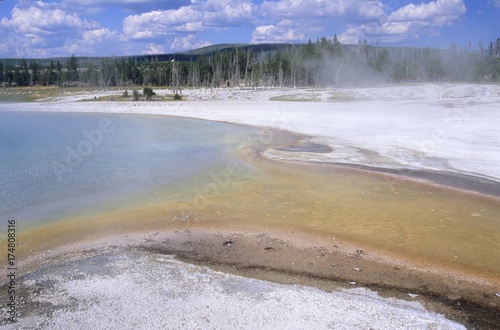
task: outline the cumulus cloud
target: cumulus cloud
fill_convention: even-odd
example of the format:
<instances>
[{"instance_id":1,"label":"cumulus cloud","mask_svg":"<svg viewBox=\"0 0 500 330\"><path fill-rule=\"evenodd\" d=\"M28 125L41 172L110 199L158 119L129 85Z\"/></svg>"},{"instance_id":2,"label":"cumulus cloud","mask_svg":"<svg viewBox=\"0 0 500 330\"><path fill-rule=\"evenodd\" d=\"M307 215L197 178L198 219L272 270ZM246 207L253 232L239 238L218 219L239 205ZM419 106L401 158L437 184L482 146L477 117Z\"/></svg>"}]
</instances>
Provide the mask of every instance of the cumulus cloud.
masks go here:
<instances>
[{"instance_id":1,"label":"cumulus cloud","mask_svg":"<svg viewBox=\"0 0 500 330\"><path fill-rule=\"evenodd\" d=\"M157 0L64 0L64 5L71 9L75 9L91 13L96 12L101 12L110 8L119 6L119 7L128 9L135 12L145 12L155 10L162 10L178 8L180 6L188 5L192 2L189 0L177 0L173 1Z\"/></svg>"},{"instance_id":2,"label":"cumulus cloud","mask_svg":"<svg viewBox=\"0 0 500 330\"><path fill-rule=\"evenodd\" d=\"M159 10L126 17L123 22L124 34L134 39L153 38L168 35L175 35L181 32L190 33L204 31L210 29L223 29L233 25L238 25L247 23L252 19L253 4L249 1L223 0L209 0L205 1L193 1L192 5L169 10Z\"/></svg>"},{"instance_id":3,"label":"cumulus cloud","mask_svg":"<svg viewBox=\"0 0 500 330\"><path fill-rule=\"evenodd\" d=\"M0 30L4 39L8 39L12 45L5 51L11 54L15 48L15 56L46 56L50 53L45 49L59 49L65 45L67 39L79 34L87 30L100 28L100 24L96 22L81 17L77 13L66 11L61 3L51 3L40 1L26 3L21 1L13 7L9 17L3 17L0 21Z\"/></svg>"},{"instance_id":4,"label":"cumulus cloud","mask_svg":"<svg viewBox=\"0 0 500 330\"><path fill-rule=\"evenodd\" d=\"M303 19L306 18L339 18L352 20L355 19L373 19L379 17L384 14L384 6L382 1L352 0L291 0L269 1L267 0L262 3L261 8L262 15L266 17Z\"/></svg>"},{"instance_id":5,"label":"cumulus cloud","mask_svg":"<svg viewBox=\"0 0 500 330\"><path fill-rule=\"evenodd\" d=\"M354 23L366 24L366 22L376 22L383 21L386 17L385 11L387 7L384 4L382 0L283 0L275 1L265 0L260 7L260 13L266 20L265 24L261 24L260 29L256 29L252 36L253 43L259 40L273 40L277 41L285 39L291 41L288 37L292 37L295 35L300 38L294 41L300 41L304 39L305 35L312 36L317 36L323 34L325 29L329 29L334 25L339 27L339 29L345 29L345 22ZM351 30L344 33L344 40L351 40L361 32L359 30L355 33ZM282 22L291 21L293 28L289 31L284 31ZM274 28L263 29L262 27L268 27L273 26ZM277 35L270 35L275 32Z\"/></svg>"},{"instance_id":6,"label":"cumulus cloud","mask_svg":"<svg viewBox=\"0 0 500 330\"><path fill-rule=\"evenodd\" d=\"M170 50L173 51L182 51L192 49L199 48L211 45L211 43L204 41L198 41L194 35L191 34L183 37L175 37L173 42L171 45Z\"/></svg>"},{"instance_id":7,"label":"cumulus cloud","mask_svg":"<svg viewBox=\"0 0 500 330\"><path fill-rule=\"evenodd\" d=\"M381 0L282 0L276 1L264 0L258 11L261 17L257 26L252 35L252 42L279 42L283 41L298 42L303 41L308 36L314 38L323 35L325 30L330 30L333 25L338 26L342 26L341 22L363 22L367 20L377 20L384 15L385 8ZM286 26L285 22L294 22Z\"/></svg>"},{"instance_id":8,"label":"cumulus cloud","mask_svg":"<svg viewBox=\"0 0 500 330\"><path fill-rule=\"evenodd\" d=\"M197 5L193 6L195 10L200 11L202 14L203 21L209 26L220 26L222 22L223 26L244 24L249 22L254 19L253 4L251 0L208 0L204 2L196 1Z\"/></svg>"},{"instance_id":9,"label":"cumulus cloud","mask_svg":"<svg viewBox=\"0 0 500 330\"><path fill-rule=\"evenodd\" d=\"M1 28L7 28L16 33L22 35L31 33L42 34L54 34L67 29L81 29L94 28L100 25L96 22L90 22L81 18L75 13L69 13L59 8L58 4L53 4L45 3L41 1L37 1L31 6L26 8L15 6L11 14L11 19L3 17L0 22Z\"/></svg>"},{"instance_id":10,"label":"cumulus cloud","mask_svg":"<svg viewBox=\"0 0 500 330\"><path fill-rule=\"evenodd\" d=\"M294 29L289 27L269 25L256 27L252 35L252 43L266 43L293 42L297 42L304 41L305 37L304 34L299 32Z\"/></svg>"},{"instance_id":11,"label":"cumulus cloud","mask_svg":"<svg viewBox=\"0 0 500 330\"><path fill-rule=\"evenodd\" d=\"M356 37L360 40L367 38L372 41L389 42L397 42L409 39L417 39L424 35L438 35L437 28L445 26L451 26L460 21L466 11L466 7L463 0L436 0L428 3L421 3L417 5L411 3L395 10L389 14L381 17L378 20L365 23L358 26L352 26L338 37L340 41L346 43L357 43Z\"/></svg>"},{"instance_id":12,"label":"cumulus cloud","mask_svg":"<svg viewBox=\"0 0 500 330\"><path fill-rule=\"evenodd\" d=\"M144 39L171 34L174 30L179 29L184 26L186 31L187 30L195 31L193 30L201 31L202 29L200 22L201 17L200 12L196 11L190 6L185 6L176 10L154 11L137 15L127 16L123 22L123 30L126 36L135 39Z\"/></svg>"},{"instance_id":13,"label":"cumulus cloud","mask_svg":"<svg viewBox=\"0 0 500 330\"><path fill-rule=\"evenodd\" d=\"M112 40L115 40L120 38L118 35L117 31L112 31L106 28L99 28L101 29L96 29L90 30L83 32L81 41L87 45L95 45Z\"/></svg>"},{"instance_id":14,"label":"cumulus cloud","mask_svg":"<svg viewBox=\"0 0 500 330\"><path fill-rule=\"evenodd\" d=\"M147 43L147 48L146 50L142 52L142 54L149 55L162 54L166 53L165 47L162 45L155 44L153 43L149 43L148 45Z\"/></svg>"},{"instance_id":15,"label":"cumulus cloud","mask_svg":"<svg viewBox=\"0 0 500 330\"><path fill-rule=\"evenodd\" d=\"M437 27L454 24L453 23L458 19L467 11L463 0L438 0L433 2L420 4L416 5L411 3L395 11L389 15L388 20L392 22L411 22L415 25Z\"/></svg>"}]
</instances>

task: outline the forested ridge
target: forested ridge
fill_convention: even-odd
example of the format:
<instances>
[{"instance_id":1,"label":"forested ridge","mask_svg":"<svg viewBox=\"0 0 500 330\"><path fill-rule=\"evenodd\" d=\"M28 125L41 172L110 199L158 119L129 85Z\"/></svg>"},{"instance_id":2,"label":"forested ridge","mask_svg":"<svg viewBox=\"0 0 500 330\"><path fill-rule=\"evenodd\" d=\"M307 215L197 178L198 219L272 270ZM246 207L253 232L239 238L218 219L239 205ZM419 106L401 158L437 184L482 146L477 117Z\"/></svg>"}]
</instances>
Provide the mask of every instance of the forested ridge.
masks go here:
<instances>
[{"instance_id":1,"label":"forested ridge","mask_svg":"<svg viewBox=\"0 0 500 330\"><path fill-rule=\"evenodd\" d=\"M191 87L247 87L264 86L268 87L335 86L360 85L391 82L444 82L500 82L500 38L484 47L480 41L477 50L471 50L471 45L460 47L453 44L446 49L370 46L366 41L353 45L342 45L335 37L331 39L322 38L303 44L273 44L243 45L233 44L217 45L187 52L174 54L92 58L72 56L68 58L40 59L0 59L0 79L4 88L12 86L116 86L158 86Z\"/></svg>"}]
</instances>

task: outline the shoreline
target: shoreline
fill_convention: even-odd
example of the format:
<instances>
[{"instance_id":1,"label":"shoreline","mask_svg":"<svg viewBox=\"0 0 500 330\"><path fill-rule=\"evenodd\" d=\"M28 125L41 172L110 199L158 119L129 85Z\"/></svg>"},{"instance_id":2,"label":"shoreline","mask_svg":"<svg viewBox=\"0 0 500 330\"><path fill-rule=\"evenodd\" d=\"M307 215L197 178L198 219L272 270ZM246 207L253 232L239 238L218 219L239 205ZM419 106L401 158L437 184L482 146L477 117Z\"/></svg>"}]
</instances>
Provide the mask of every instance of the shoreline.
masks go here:
<instances>
[{"instance_id":1,"label":"shoreline","mask_svg":"<svg viewBox=\"0 0 500 330\"><path fill-rule=\"evenodd\" d=\"M405 168L399 168L381 167L373 165L328 161L319 161L312 159L289 159L268 154L269 151L285 151L291 154L310 153L316 154L312 151L290 150L282 150L288 148L295 149L299 144L301 148L307 149L310 145L319 150L317 154L323 154L327 150L332 149L330 145L314 142L304 142L304 139L309 140L317 137L293 131L278 128L268 127L222 120L209 119L198 117L189 117L167 113L143 113L139 112L129 113L109 111L86 111L72 110L63 112L74 113L84 113L126 115L151 116L163 116L182 119L208 121L217 122L225 124L245 127L249 127L257 129L268 130L274 134L288 135L294 137L297 141L285 145L279 144L259 151L259 156L274 161L293 164L302 164L321 165L341 168L354 169L374 174L382 174L391 175L402 180L409 180L456 190L460 192L477 194L487 198L500 199L500 181L493 178L462 172L444 170ZM61 111L47 110L41 110L44 112L54 113L58 113ZM16 111L25 111L30 112L35 110L13 110Z\"/></svg>"},{"instance_id":2,"label":"shoreline","mask_svg":"<svg viewBox=\"0 0 500 330\"><path fill-rule=\"evenodd\" d=\"M364 287L384 295L412 301L420 295L424 298L420 301L432 311L440 313L464 324L474 325L495 326L500 305L494 291L498 283L477 282L473 278L459 277L446 271L430 272L425 268L412 267L405 263L385 256L380 257L376 251L363 250L355 245L347 244L337 247L315 241L313 237L275 232L213 232L203 233L192 229L182 236L168 242L156 243L143 247L147 250L167 254L173 254L180 260L203 265L230 273L285 284L302 284L329 291L340 288Z\"/></svg>"},{"instance_id":3,"label":"shoreline","mask_svg":"<svg viewBox=\"0 0 500 330\"><path fill-rule=\"evenodd\" d=\"M262 156L272 160L293 164L309 164L329 166L344 169L356 170L365 172L375 175L377 174L391 176L397 181L410 181L427 184L432 186L436 186L466 194L474 194L482 197L500 201L500 182L482 177L463 173L450 172L424 169L420 170L414 169L396 169L375 167L366 165L308 161L304 160L291 160Z\"/></svg>"},{"instance_id":4,"label":"shoreline","mask_svg":"<svg viewBox=\"0 0 500 330\"><path fill-rule=\"evenodd\" d=\"M101 255L112 249L138 249L172 256L181 261L204 266L226 273L284 284L298 284L317 288L326 291L361 287L369 289L383 296L422 303L429 311L441 314L468 327L489 328L496 324L500 303L495 291L500 283L458 274L443 269L431 270L414 265L344 241L332 244L325 239L312 234L266 228L262 229L221 228L208 225L201 226L189 225L177 229L149 232L134 232L110 235L67 244L29 258L20 268L28 269L27 274L38 269L52 267L63 262L78 260L89 255Z\"/></svg>"}]
</instances>

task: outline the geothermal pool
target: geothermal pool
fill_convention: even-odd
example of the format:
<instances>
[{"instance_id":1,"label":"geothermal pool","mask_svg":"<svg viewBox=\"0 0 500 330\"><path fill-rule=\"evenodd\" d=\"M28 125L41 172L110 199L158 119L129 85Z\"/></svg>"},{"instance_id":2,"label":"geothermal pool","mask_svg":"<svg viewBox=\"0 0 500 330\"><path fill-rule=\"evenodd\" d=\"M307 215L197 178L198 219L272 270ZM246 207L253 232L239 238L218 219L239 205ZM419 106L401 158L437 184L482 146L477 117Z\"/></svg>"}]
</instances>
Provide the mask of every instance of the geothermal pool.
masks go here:
<instances>
[{"instance_id":1,"label":"geothermal pool","mask_svg":"<svg viewBox=\"0 0 500 330\"><path fill-rule=\"evenodd\" d=\"M6 218L20 219L23 226L44 225L59 219L66 219L93 211L116 208L158 199L155 195L160 191L166 192L178 191L193 175L229 161L228 151L253 133L252 129L221 124L156 116L142 116L16 112L0 112L0 152L2 156L0 176L0 214Z\"/></svg>"},{"instance_id":2,"label":"geothermal pool","mask_svg":"<svg viewBox=\"0 0 500 330\"><path fill-rule=\"evenodd\" d=\"M0 215L3 222L15 218L19 235L18 257L27 259L66 244L121 233L203 227L243 230L266 229L301 233L328 240L333 244L351 242L422 267L452 270L485 279L496 279L500 273L499 245L500 239L500 204L496 198L463 192L386 174L363 171L347 167L280 162L263 158L259 153L268 147L284 148L300 138L280 132L214 122L145 115L12 112L0 112L0 154L2 158L0 176ZM5 244L7 226L2 226L0 241Z\"/></svg>"}]
</instances>

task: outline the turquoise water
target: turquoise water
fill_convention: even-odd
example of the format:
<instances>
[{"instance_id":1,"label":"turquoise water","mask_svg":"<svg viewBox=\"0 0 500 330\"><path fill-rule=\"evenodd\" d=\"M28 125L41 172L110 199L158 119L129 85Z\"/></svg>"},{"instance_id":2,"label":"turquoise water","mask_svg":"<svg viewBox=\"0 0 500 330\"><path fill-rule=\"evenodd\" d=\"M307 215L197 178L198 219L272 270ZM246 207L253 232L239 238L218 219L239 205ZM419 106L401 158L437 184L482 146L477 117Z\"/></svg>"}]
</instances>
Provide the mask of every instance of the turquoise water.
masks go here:
<instances>
[{"instance_id":1,"label":"turquoise water","mask_svg":"<svg viewBox=\"0 0 500 330\"><path fill-rule=\"evenodd\" d=\"M156 190L182 185L183 181L205 168L228 162L230 152L245 138L256 133L254 129L220 123L156 116L142 116L99 114L12 112L0 112L0 215L2 220L13 219L27 225L40 224L53 220L132 201L151 199Z\"/></svg>"}]
</instances>

